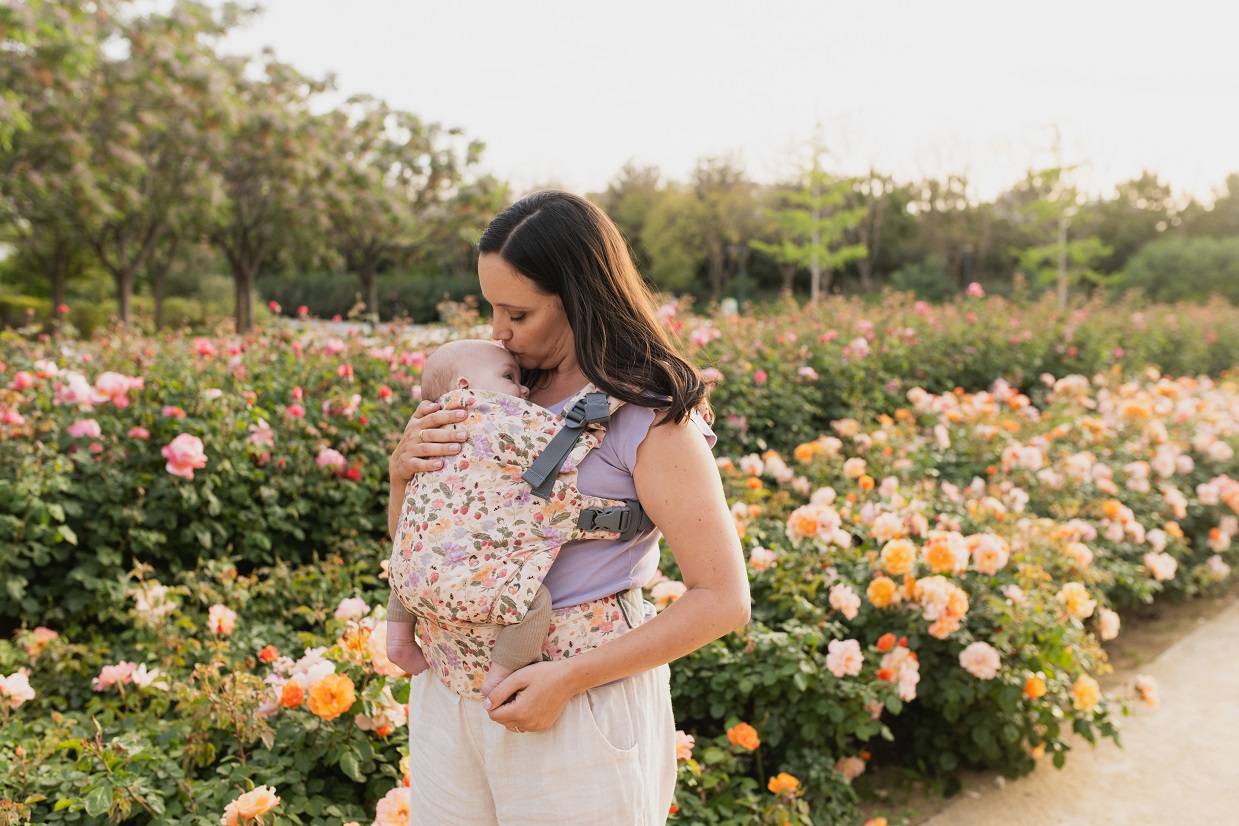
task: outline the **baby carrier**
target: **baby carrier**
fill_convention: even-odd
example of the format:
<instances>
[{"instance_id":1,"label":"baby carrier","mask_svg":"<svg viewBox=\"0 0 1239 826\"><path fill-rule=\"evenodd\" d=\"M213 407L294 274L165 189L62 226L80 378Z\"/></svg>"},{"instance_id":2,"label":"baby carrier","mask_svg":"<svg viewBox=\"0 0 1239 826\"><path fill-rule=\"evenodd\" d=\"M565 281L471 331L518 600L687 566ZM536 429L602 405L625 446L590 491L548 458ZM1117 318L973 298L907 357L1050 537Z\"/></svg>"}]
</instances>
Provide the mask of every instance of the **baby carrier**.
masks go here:
<instances>
[{"instance_id":1,"label":"baby carrier","mask_svg":"<svg viewBox=\"0 0 1239 826\"><path fill-rule=\"evenodd\" d=\"M610 415L623 403L590 386L566 404L563 417L514 396L458 390L442 400L446 407L465 407L470 438L440 472L417 475L406 491L389 566L392 589L403 605L417 617L416 627L422 650L441 680L460 695L478 697L499 626L520 621L565 541L581 539L626 539L654 527L636 500L613 500L584 496L577 488L577 468L587 454L601 443ZM552 632L543 650L546 660L581 652L641 623L644 613L638 593L626 593L553 612Z\"/></svg>"}]
</instances>

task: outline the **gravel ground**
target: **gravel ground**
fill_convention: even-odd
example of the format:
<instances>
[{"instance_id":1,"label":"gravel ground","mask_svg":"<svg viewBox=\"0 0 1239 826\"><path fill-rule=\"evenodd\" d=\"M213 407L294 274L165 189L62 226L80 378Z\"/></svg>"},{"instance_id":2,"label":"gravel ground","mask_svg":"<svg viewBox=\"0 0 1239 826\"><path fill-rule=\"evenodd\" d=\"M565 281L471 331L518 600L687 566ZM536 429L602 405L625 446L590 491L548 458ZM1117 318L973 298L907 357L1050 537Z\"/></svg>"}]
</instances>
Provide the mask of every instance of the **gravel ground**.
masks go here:
<instances>
[{"instance_id":1,"label":"gravel ground","mask_svg":"<svg viewBox=\"0 0 1239 826\"><path fill-rule=\"evenodd\" d=\"M1063 771L1055 770L1048 760L1029 777L999 785L973 789L928 821L926 826L1135 826L1190 823L1239 824L1239 655L1239 605L1237 601L1190 633L1141 670L1156 679L1162 704L1155 711L1136 702L1129 717L1121 719L1123 748L1106 741L1093 750L1084 740L1071 752Z\"/></svg>"}]
</instances>

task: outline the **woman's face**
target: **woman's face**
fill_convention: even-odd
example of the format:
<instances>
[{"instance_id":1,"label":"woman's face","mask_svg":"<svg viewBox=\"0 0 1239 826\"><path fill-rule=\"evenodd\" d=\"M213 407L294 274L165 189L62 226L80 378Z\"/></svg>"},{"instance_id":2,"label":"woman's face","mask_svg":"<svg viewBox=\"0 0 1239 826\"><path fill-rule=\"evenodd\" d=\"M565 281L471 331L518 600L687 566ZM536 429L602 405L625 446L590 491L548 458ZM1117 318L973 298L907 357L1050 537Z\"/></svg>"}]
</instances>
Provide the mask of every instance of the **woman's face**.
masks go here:
<instances>
[{"instance_id":1,"label":"woman's face","mask_svg":"<svg viewBox=\"0 0 1239 826\"><path fill-rule=\"evenodd\" d=\"M494 310L492 337L513 354L522 370L541 369L553 372L575 362L573 334L559 296L542 293L525 277L495 252L480 255L478 268L481 292Z\"/></svg>"}]
</instances>

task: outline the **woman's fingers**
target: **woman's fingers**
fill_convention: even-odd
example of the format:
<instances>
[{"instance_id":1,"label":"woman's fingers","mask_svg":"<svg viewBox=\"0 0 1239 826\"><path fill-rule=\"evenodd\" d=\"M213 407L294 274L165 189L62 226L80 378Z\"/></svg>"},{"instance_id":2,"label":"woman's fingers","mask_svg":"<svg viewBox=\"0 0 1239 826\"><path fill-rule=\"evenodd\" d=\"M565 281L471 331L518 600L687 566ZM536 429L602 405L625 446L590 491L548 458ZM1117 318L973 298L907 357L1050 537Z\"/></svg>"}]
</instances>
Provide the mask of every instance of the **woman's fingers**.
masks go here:
<instances>
[{"instance_id":1,"label":"woman's fingers","mask_svg":"<svg viewBox=\"0 0 1239 826\"><path fill-rule=\"evenodd\" d=\"M406 483L418 473L429 472L442 467L446 458L460 451L460 445L467 437L467 430L454 428L466 417L466 411L459 409L442 409L435 402L422 402L415 411L389 461L389 473L392 480Z\"/></svg>"}]
</instances>

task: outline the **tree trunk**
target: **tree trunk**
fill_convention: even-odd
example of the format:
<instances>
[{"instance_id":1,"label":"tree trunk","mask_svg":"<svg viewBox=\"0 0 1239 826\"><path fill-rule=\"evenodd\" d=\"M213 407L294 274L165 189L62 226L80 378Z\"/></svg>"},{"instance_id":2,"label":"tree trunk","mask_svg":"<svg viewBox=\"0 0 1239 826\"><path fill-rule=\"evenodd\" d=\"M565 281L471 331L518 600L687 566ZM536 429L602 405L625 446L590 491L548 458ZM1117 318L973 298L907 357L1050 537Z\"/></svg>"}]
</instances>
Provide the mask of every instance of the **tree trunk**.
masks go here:
<instances>
[{"instance_id":1,"label":"tree trunk","mask_svg":"<svg viewBox=\"0 0 1239 826\"><path fill-rule=\"evenodd\" d=\"M368 261L360 268L359 275L365 298L367 311L378 320L379 312L378 295L376 274L377 266L377 261Z\"/></svg>"},{"instance_id":2,"label":"tree trunk","mask_svg":"<svg viewBox=\"0 0 1239 826\"><path fill-rule=\"evenodd\" d=\"M180 235L174 235L167 245L166 255L161 258L152 255L149 270L152 282L152 288L154 304L154 326L157 331L162 329L164 325L164 305L166 276L175 258L180 241Z\"/></svg>"},{"instance_id":3,"label":"tree trunk","mask_svg":"<svg viewBox=\"0 0 1239 826\"><path fill-rule=\"evenodd\" d=\"M234 270L235 310L236 331L240 334L248 333L253 326L251 277L247 266L243 266Z\"/></svg>"},{"instance_id":4,"label":"tree trunk","mask_svg":"<svg viewBox=\"0 0 1239 826\"><path fill-rule=\"evenodd\" d=\"M857 260L861 288L862 292L869 293L872 289L872 261L867 257Z\"/></svg>"},{"instance_id":5,"label":"tree trunk","mask_svg":"<svg viewBox=\"0 0 1239 826\"><path fill-rule=\"evenodd\" d=\"M709 256L708 269L708 279L711 292L711 301L718 302L721 298L722 289L726 274L723 253L718 253L713 253Z\"/></svg>"},{"instance_id":6,"label":"tree trunk","mask_svg":"<svg viewBox=\"0 0 1239 826\"><path fill-rule=\"evenodd\" d=\"M782 281L781 292L790 296L794 291L794 278L798 268L797 264L782 264L778 266Z\"/></svg>"},{"instance_id":7,"label":"tree trunk","mask_svg":"<svg viewBox=\"0 0 1239 826\"><path fill-rule=\"evenodd\" d=\"M131 269L127 270L114 271L113 275L116 286L119 318L124 325L129 326L132 319L132 290L135 272Z\"/></svg>"}]
</instances>

